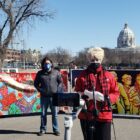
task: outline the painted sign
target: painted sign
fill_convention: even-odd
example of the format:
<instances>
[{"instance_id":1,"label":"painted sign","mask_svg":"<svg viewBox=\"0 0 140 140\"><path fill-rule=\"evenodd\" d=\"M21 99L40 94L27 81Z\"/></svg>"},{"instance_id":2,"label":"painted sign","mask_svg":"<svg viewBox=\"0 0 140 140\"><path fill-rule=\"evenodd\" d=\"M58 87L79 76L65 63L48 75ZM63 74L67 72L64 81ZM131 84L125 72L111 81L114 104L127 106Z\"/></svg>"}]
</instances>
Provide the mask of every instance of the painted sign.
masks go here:
<instances>
[{"instance_id":1,"label":"painted sign","mask_svg":"<svg viewBox=\"0 0 140 140\"><path fill-rule=\"evenodd\" d=\"M0 116L3 115L8 115L25 114L32 113L41 111L40 104L40 93L38 92L37 91L33 85L36 74L37 73L0 73ZM63 71L60 71L62 75L64 91L67 92L68 88L68 83L67 85L68 78L68 74L66 70L61 70Z\"/></svg>"},{"instance_id":2,"label":"painted sign","mask_svg":"<svg viewBox=\"0 0 140 140\"><path fill-rule=\"evenodd\" d=\"M25 114L37 112L41 112L40 103L40 95L37 91L33 85L36 74L37 73L11 73L7 74L3 73L0 73L0 115L8 115ZM118 101L114 104L112 106L113 112L114 114L135 115L140 115L140 70L109 70L115 77L117 81L120 93L120 97ZM64 84L64 91L68 93L68 74L67 70L62 70L61 72ZM74 89L76 78L78 77L82 70L75 69L77 70L71 70L71 82L73 89Z\"/></svg>"},{"instance_id":3,"label":"painted sign","mask_svg":"<svg viewBox=\"0 0 140 140\"><path fill-rule=\"evenodd\" d=\"M118 101L114 104L112 105L113 113L116 114L123 114L136 115L140 115L140 70L109 70L115 77L115 78L117 81L120 93L120 97ZM72 70L71 77L72 77L71 80L72 87L74 88L76 79L82 71L83 70Z\"/></svg>"}]
</instances>

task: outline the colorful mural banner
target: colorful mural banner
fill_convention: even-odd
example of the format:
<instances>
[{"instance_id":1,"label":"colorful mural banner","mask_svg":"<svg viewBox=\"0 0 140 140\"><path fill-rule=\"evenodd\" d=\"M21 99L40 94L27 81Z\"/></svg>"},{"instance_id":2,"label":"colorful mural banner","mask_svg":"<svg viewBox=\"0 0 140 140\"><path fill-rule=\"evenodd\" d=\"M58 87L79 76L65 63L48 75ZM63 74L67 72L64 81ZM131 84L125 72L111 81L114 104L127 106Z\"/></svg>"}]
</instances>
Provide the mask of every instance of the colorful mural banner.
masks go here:
<instances>
[{"instance_id":1,"label":"colorful mural banner","mask_svg":"<svg viewBox=\"0 0 140 140\"><path fill-rule=\"evenodd\" d=\"M37 91L33 85L36 74L37 73L0 73L0 116L5 115L15 115L19 114L21 115L23 114L36 113L41 111L40 104L40 93L38 92ZM68 78L68 74L67 70L62 70L59 72L61 72L64 85L64 91L67 92L68 90L68 82L67 84Z\"/></svg>"},{"instance_id":2,"label":"colorful mural banner","mask_svg":"<svg viewBox=\"0 0 140 140\"><path fill-rule=\"evenodd\" d=\"M113 113L115 114L132 115L140 115L140 70L109 70L115 77L116 81L117 79L118 86L120 93L120 97L118 101L114 104L112 105ZM74 88L76 79L80 74L83 71L81 70L72 70L71 73L71 83L73 88Z\"/></svg>"},{"instance_id":3,"label":"colorful mural banner","mask_svg":"<svg viewBox=\"0 0 140 140\"><path fill-rule=\"evenodd\" d=\"M37 73L7 73L9 74L4 73L0 73L0 116L5 115L12 115L21 114L36 113L41 111L40 106L40 95L34 87L33 85L36 74ZM118 101L114 104L112 106L113 112L114 114L129 115L140 115L140 70L109 70L115 77L117 81L120 93L120 97ZM82 71L81 69L71 70L71 84L74 90L74 88L76 79ZM61 70L61 72L64 84L64 91L68 93L68 71L66 70Z\"/></svg>"}]
</instances>

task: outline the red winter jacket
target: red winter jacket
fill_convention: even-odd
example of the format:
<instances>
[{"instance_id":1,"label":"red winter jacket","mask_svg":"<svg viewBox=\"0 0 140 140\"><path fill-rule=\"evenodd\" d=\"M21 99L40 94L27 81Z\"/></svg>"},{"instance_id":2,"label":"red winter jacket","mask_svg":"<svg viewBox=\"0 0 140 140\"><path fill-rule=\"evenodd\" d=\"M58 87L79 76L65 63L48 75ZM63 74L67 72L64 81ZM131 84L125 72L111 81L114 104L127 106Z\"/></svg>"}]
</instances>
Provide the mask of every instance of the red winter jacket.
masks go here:
<instances>
[{"instance_id":1,"label":"red winter jacket","mask_svg":"<svg viewBox=\"0 0 140 140\"><path fill-rule=\"evenodd\" d=\"M91 88L92 90L91 86L88 85L89 81L94 81L95 91L97 91L101 92L99 81L97 77L92 73L88 73L87 70L83 70L85 71L82 71L79 77L77 78L76 82L75 91L82 93L83 93L85 89L92 91ZM107 71L104 71L104 74L107 79L108 92L110 99L110 101L113 105L116 102L119 97L119 92L118 87L116 81L111 73ZM97 100L96 104L99 111L99 114L96 118L97 121L106 122L110 122L112 119L112 110L109 110L108 106L106 103L104 106L103 105L101 110L101 102L98 102ZM92 110L94 109L93 100L89 100L88 103L87 110L86 112L81 111L79 114L78 118L80 119L84 119L89 120L95 119L95 117L93 115Z\"/></svg>"}]
</instances>

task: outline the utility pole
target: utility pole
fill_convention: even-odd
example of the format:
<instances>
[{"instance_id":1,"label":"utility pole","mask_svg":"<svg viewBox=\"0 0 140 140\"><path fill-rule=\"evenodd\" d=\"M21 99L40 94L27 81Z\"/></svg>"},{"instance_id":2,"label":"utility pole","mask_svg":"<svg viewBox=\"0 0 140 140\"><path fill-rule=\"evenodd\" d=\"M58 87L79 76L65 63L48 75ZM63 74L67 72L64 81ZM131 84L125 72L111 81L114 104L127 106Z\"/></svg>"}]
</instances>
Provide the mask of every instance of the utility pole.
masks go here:
<instances>
[{"instance_id":1,"label":"utility pole","mask_svg":"<svg viewBox=\"0 0 140 140\"><path fill-rule=\"evenodd\" d=\"M16 67L17 67L17 63L16 62L18 58L16 57L16 53L18 50L19 49L15 49L15 44L17 48L18 45L20 44L17 42L13 42L12 40L11 45L11 63L13 68Z\"/></svg>"},{"instance_id":2,"label":"utility pole","mask_svg":"<svg viewBox=\"0 0 140 140\"><path fill-rule=\"evenodd\" d=\"M25 48L25 44L24 40L21 40L21 42L23 50L23 65L24 69L26 69L25 62L25 50L26 52Z\"/></svg>"}]
</instances>

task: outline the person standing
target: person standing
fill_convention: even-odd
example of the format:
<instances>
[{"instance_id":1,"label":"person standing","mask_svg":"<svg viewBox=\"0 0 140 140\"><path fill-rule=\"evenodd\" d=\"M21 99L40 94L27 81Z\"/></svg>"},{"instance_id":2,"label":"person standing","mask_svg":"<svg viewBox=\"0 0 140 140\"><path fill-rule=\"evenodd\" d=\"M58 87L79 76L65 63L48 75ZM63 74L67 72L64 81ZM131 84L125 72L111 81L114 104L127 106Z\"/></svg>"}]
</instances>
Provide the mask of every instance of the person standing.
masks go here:
<instances>
[{"instance_id":1,"label":"person standing","mask_svg":"<svg viewBox=\"0 0 140 140\"><path fill-rule=\"evenodd\" d=\"M52 126L54 134L58 136L60 135L58 124L58 112L57 107L53 106L52 101L52 95L57 93L62 87L62 78L60 72L58 70L54 69L52 60L47 57L47 56L42 60L41 65L42 69L37 73L34 83L34 85L40 94L41 95L40 99L41 105L41 122L40 131L38 135L40 136L47 132L47 113L48 107L50 107L52 115Z\"/></svg>"},{"instance_id":2,"label":"person standing","mask_svg":"<svg viewBox=\"0 0 140 140\"><path fill-rule=\"evenodd\" d=\"M105 70L101 64L102 61L104 56L104 51L103 49L99 47L94 47L96 48L89 48L87 52L87 55L89 62L87 69L83 70L78 78L77 77L75 89L81 96L85 101L86 103L86 107L81 110L78 117L79 117L82 131L83 132L84 140L111 140L111 128L112 114L111 103L114 103L118 100L119 96L119 92L118 88L117 83L113 75L109 72ZM84 94L87 92L89 92L93 98L88 98L90 97Z\"/></svg>"}]
</instances>

